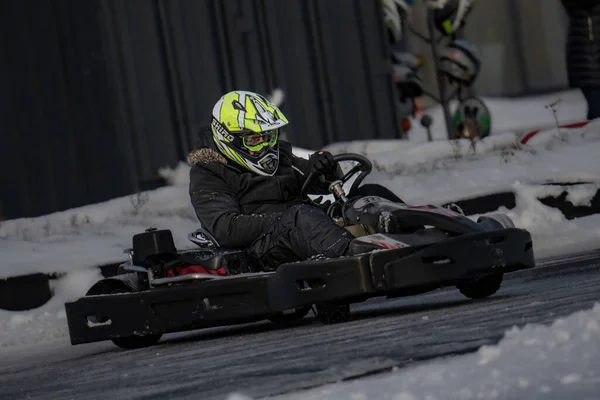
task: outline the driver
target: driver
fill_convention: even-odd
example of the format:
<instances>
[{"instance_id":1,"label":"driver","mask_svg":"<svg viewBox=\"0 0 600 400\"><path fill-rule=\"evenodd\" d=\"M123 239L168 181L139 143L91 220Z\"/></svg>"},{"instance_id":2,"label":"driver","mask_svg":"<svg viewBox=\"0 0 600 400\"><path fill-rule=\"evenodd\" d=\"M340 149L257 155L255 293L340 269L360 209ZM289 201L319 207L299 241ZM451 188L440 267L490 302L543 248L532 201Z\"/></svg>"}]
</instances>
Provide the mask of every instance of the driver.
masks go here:
<instances>
[{"instance_id":1,"label":"driver","mask_svg":"<svg viewBox=\"0 0 600 400\"><path fill-rule=\"evenodd\" d=\"M198 219L223 247L245 249L255 264L261 265L264 270L273 270L283 263L309 259L314 256L337 257L347 254L353 237L349 231L339 226L318 207L301 198L301 188L309 174L313 172L333 181L341 173L331 153L324 151L313 153L308 160L293 156L291 144L279 139L280 129L288 124L288 120L279 109L262 95L240 90L227 93L214 106L210 128L200 133L198 148L189 154L187 162L191 165L190 178L190 197ZM310 187L310 194L328 193L327 187L315 180L315 184Z\"/></svg>"}]
</instances>

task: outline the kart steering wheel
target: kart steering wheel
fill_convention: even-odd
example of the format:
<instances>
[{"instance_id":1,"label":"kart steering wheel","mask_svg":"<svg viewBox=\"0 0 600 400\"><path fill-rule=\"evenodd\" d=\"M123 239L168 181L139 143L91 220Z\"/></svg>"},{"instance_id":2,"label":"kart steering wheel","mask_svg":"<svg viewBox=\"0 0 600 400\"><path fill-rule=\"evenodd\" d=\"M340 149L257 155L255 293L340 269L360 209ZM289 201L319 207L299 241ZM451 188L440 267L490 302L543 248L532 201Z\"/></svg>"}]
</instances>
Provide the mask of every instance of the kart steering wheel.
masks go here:
<instances>
[{"instance_id":1,"label":"kart steering wheel","mask_svg":"<svg viewBox=\"0 0 600 400\"><path fill-rule=\"evenodd\" d=\"M353 183L348 193L354 192L362 182L367 175L372 171L372 162L366 157L362 155L353 153L348 153L344 154L338 154L333 157L336 162L347 161L354 161L359 162L341 177L342 184L346 183L349 179L357 173L360 172L360 174ZM306 197L308 194L308 188L320 174L316 172L311 172L305 181L301 189L301 197Z\"/></svg>"}]
</instances>

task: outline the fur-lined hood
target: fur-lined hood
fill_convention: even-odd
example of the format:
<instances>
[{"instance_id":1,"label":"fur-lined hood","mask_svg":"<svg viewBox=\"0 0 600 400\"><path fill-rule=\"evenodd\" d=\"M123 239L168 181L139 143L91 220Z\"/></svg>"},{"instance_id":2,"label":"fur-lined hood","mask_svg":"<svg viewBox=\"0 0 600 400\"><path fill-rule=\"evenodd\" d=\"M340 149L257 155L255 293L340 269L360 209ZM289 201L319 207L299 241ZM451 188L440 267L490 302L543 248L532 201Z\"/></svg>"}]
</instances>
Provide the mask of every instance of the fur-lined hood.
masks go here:
<instances>
[{"instance_id":1,"label":"fur-lined hood","mask_svg":"<svg viewBox=\"0 0 600 400\"><path fill-rule=\"evenodd\" d=\"M221 154L217 151L209 148L200 148L202 149L197 149L188 154L187 159L188 164L191 166L197 165L201 163L208 163L212 162L219 163L224 165L228 165L227 159Z\"/></svg>"},{"instance_id":2,"label":"fur-lined hood","mask_svg":"<svg viewBox=\"0 0 600 400\"><path fill-rule=\"evenodd\" d=\"M212 137L212 132L210 131L210 127L206 127L198 132L196 140L196 149L190 152L187 157L187 161L190 166L197 165L203 163L216 163L225 165L229 165L228 161L224 155L217 150Z\"/></svg>"}]
</instances>

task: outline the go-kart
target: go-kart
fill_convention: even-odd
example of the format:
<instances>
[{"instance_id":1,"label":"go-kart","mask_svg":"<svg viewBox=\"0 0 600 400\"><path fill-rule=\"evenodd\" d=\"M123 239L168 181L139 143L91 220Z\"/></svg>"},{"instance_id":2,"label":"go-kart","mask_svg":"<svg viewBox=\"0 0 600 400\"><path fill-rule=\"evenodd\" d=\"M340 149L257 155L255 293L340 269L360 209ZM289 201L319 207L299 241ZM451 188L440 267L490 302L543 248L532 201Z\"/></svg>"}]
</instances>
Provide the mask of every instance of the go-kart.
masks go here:
<instances>
[{"instance_id":1,"label":"go-kart","mask_svg":"<svg viewBox=\"0 0 600 400\"><path fill-rule=\"evenodd\" d=\"M166 333L263 320L286 323L301 319L312 309L319 320L327 324L347 321L350 315L349 304L380 296L394 297L419 294L445 286L455 286L468 298L478 299L493 295L500 287L505 272L535 267L531 233L516 227L506 215L481 216L475 221L462 214L460 209L429 205L413 206L396 199L370 195L360 195L360 185L373 168L368 158L356 154L335 155L336 161L353 161L357 163L338 179L328 183L333 201L324 209L334 221L352 232L356 237L351 244L351 255L338 258L315 257L309 260L282 264L274 271L264 272L251 263L243 249L225 249L202 227L187 236L197 247L190 250L177 250L170 230L151 229L133 236L133 247L127 250L130 259L120 265L118 274L95 283L83 298L65 304L71 344L109 340L123 348L136 348L153 345ZM307 195L310 186L318 176L311 173L303 186L302 194Z\"/></svg>"}]
</instances>

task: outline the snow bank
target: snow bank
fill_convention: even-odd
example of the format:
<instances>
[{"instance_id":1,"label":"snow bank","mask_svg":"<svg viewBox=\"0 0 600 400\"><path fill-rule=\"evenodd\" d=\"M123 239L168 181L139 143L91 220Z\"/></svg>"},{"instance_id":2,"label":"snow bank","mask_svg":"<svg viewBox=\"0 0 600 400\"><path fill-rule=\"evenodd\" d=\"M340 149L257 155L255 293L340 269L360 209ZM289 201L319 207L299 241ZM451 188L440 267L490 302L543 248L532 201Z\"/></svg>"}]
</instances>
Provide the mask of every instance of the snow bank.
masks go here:
<instances>
[{"instance_id":1,"label":"snow bank","mask_svg":"<svg viewBox=\"0 0 600 400\"><path fill-rule=\"evenodd\" d=\"M90 267L126 259L123 250L131 246L131 239L133 235L151 227L172 229L176 245L184 248L188 245L187 234L197 228L197 220L189 199L187 186L172 186L115 199L107 202L81 207L36 218L26 218L4 221L0 226L0 253L2 253L2 265L0 269L0 277L25 274L32 272L62 272Z\"/></svg>"},{"instance_id":2,"label":"snow bank","mask_svg":"<svg viewBox=\"0 0 600 400\"><path fill-rule=\"evenodd\" d=\"M538 257L547 257L570 251L577 251L597 248L600 241L600 216L592 216L568 221L560 211L543 204L537 199L548 196L559 196L565 189L568 194L567 200L576 205L588 205L599 187L600 179L597 156L600 151L600 119L580 128L543 130L526 145L520 144L518 135L509 133L492 136L477 144L475 153L466 140L453 145L446 141L415 144L404 144L405 148L388 148L372 145L365 150L368 156L375 161L375 170L364 183L382 182L406 202L413 204L431 203L442 204L466 198L507 191L516 193L516 207L512 210L501 209L496 212L505 212L514 220L516 225L529 230L534 236L534 251ZM548 183L573 183L592 182L570 187L542 185ZM339 145L338 149L346 151ZM355 147L349 150L359 150Z\"/></svg>"},{"instance_id":3,"label":"snow bank","mask_svg":"<svg viewBox=\"0 0 600 400\"><path fill-rule=\"evenodd\" d=\"M559 196L565 189L569 194L566 199L570 198L573 203L589 202L598 188L597 184L579 185L571 187L535 185L527 185L516 182L512 187L516 197L516 207L511 210L502 209L498 210L505 213L512 218L516 226L529 230L532 234L534 241L534 251L537 256L542 255L546 257L554 256L569 252L575 252L598 248L600 243L600 215L593 215L568 221L559 210L545 205L537 199L548 196Z\"/></svg>"},{"instance_id":4,"label":"snow bank","mask_svg":"<svg viewBox=\"0 0 600 400\"><path fill-rule=\"evenodd\" d=\"M380 152L369 156L377 161L377 170L367 179L371 182L385 180L389 187L408 202L421 202L428 198L432 201L443 202L511 189L516 182L531 184L558 182L579 182L583 181L600 182L600 171L597 167L596 155L600 147L600 119L580 128L559 131L555 129L542 132L535 137L536 142L522 146L514 134L504 134L486 138L476 146L476 152L472 151L466 141L460 141L454 146L448 142L437 142L421 144L406 152ZM397 154L396 158L391 157L393 153Z\"/></svg>"},{"instance_id":5,"label":"snow bank","mask_svg":"<svg viewBox=\"0 0 600 400\"><path fill-rule=\"evenodd\" d=\"M471 159L475 156L481 157L491 153L498 153L517 147L519 139L514 133L506 133L489 137L478 143L473 147L469 141L465 139L453 141L439 141L419 143L400 140L388 140L364 142L337 143L327 146L325 149L335 154L346 153L357 153L365 155L372 160L375 171L389 177L399 175L411 175L432 172L439 168L444 164L451 163L467 158Z\"/></svg>"},{"instance_id":6,"label":"snow bank","mask_svg":"<svg viewBox=\"0 0 600 400\"><path fill-rule=\"evenodd\" d=\"M326 386L316 389L285 396L280 398L309 400L328 399L391 399L395 400L480 399L538 399L597 398L600 385L600 304L596 303L591 310L577 312L565 318L558 319L549 326L537 324L528 324L521 328L514 327L506 332L503 338L497 345L481 347L476 353L423 364L416 367L390 373L373 378Z\"/></svg>"},{"instance_id":7,"label":"snow bank","mask_svg":"<svg viewBox=\"0 0 600 400\"><path fill-rule=\"evenodd\" d=\"M598 247L600 240L600 216L592 216L568 221L559 210L544 205L537 199L549 196L558 196L564 191L568 192L567 200L576 205L588 205L600 186L600 172L596 155L600 153L600 119L580 128L542 130L525 145L520 143L521 134L509 133L497 134L484 139L473 148L467 140L453 142L439 141L420 143L411 141L389 140L341 143L332 144L326 148L336 154L350 152L363 154L373 160L374 170L364 183L382 183L405 201L412 204L434 203L441 204L497 192L514 192L516 196L516 206L512 211L503 208L493 211L506 213L514 220L516 225L532 232L534 239L534 251L538 257L552 256L569 251L580 251ZM569 187L544 185L550 183L572 183L593 182Z\"/></svg>"}]
</instances>

